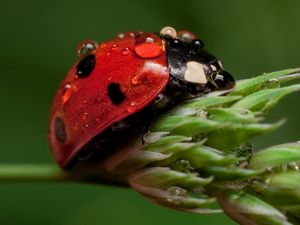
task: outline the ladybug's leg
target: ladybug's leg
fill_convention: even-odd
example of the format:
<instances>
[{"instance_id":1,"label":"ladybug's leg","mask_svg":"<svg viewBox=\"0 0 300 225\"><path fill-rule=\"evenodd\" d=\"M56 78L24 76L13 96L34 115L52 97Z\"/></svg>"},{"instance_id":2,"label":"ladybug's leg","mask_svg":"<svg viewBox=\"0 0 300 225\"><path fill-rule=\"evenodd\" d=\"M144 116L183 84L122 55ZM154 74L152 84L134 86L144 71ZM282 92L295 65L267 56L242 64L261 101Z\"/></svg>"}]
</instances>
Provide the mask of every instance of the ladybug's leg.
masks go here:
<instances>
[{"instance_id":1,"label":"ladybug's leg","mask_svg":"<svg viewBox=\"0 0 300 225\"><path fill-rule=\"evenodd\" d=\"M112 124L111 128L113 132L114 131L117 132L125 129L130 127L130 126L129 122L125 120L122 120L113 124Z\"/></svg>"}]
</instances>

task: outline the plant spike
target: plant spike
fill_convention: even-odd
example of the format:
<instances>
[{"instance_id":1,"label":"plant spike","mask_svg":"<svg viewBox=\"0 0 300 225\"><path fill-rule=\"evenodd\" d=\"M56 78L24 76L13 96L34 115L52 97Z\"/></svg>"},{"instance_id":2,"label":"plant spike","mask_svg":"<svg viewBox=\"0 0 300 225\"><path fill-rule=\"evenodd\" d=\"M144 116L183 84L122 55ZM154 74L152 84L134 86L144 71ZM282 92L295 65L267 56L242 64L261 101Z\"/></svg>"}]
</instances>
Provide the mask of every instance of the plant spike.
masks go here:
<instances>
[{"instance_id":1,"label":"plant spike","mask_svg":"<svg viewBox=\"0 0 300 225\"><path fill-rule=\"evenodd\" d=\"M259 150L252 147L250 141L279 128L285 120L273 123L263 122L269 111L284 97L289 94L300 90L300 84L281 87L284 83L300 78L300 68L264 74L260 76L239 81L234 90L217 92L184 101L153 121L149 132L144 138L147 144L138 150L124 153L118 153L120 157L107 169L100 167L95 167L99 174L104 174L108 177L122 178L121 183L113 183L119 185L128 185L153 202L163 206L183 211L198 213L218 213L223 210L227 215L240 224L245 225L293 225L300 224L300 142L296 142L272 146ZM52 166L0 165L0 182L37 181L70 181L100 183L107 183L101 178L97 177L96 172L93 176L85 171L75 171L63 172ZM214 202L218 202L222 210L215 208Z\"/></svg>"}]
</instances>

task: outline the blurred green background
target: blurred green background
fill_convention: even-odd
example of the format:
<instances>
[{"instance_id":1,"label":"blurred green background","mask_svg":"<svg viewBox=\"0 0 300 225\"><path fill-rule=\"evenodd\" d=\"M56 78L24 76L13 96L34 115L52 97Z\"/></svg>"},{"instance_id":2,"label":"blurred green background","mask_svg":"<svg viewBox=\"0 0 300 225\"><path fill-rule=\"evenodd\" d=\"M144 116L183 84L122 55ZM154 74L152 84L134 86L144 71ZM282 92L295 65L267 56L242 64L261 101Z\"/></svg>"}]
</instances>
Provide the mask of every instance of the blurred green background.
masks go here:
<instances>
[{"instance_id":1,"label":"blurred green background","mask_svg":"<svg viewBox=\"0 0 300 225\"><path fill-rule=\"evenodd\" d=\"M300 66L300 0L278 1L266 0L188 1L166 1L158 0L146 1L136 0L130 1L70 0L58 1L34 0L1 1L0 26L1 99L0 122L0 163L53 163L46 138L48 112L52 98L59 82L76 59L75 48L79 41L89 38L99 41L108 39L123 31L135 30L158 31L165 25L171 25L179 29L185 28L194 32L205 42L208 49L224 61L226 69L234 74L236 78L244 78L265 72ZM33 225L38 224L73 225L86 224L90 225L113 224L147 225L172 224L236 224L223 215L194 215L175 211L154 205L133 191L128 189L91 185L67 184L0 184L0 225ZM298 140L300 128L299 105L299 94L294 94L283 101L270 117L273 120L288 116L288 122L281 130L258 141L257 145L263 145Z\"/></svg>"}]
</instances>

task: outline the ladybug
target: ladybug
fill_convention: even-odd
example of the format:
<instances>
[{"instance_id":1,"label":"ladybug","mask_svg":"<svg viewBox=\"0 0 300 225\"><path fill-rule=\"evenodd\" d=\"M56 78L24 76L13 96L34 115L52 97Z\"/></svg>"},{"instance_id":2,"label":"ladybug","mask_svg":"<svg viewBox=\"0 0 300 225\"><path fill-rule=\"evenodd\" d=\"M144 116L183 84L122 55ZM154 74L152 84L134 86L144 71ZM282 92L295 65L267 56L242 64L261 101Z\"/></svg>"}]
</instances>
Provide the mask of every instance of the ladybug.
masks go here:
<instances>
[{"instance_id":1,"label":"ladybug","mask_svg":"<svg viewBox=\"0 0 300 225\"><path fill-rule=\"evenodd\" d=\"M80 43L77 52L79 60L69 71L66 77L62 82L54 98L50 115L48 137L52 151L58 164L63 168L70 168L80 161L84 161L94 154L104 157L114 151L112 146L123 137L127 137L129 129L135 129L135 127L147 127L146 124L156 115L178 103L183 96L197 96L217 90L232 89L236 83L232 75L224 70L219 60L204 48L204 43L191 32L183 30L177 33L173 27L164 27L159 33L139 32L129 32L120 34L114 39L99 44L90 40ZM139 129L137 133L143 132Z\"/></svg>"}]
</instances>

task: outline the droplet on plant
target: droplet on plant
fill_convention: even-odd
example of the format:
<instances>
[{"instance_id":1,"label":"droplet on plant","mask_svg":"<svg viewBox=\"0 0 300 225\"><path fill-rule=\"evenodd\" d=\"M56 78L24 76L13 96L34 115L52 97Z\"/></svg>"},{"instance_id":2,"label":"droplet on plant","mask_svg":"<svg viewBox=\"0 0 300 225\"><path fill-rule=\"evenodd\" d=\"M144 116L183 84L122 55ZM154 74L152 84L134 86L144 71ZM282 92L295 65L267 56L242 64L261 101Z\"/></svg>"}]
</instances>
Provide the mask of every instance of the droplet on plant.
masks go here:
<instances>
[{"instance_id":1,"label":"droplet on plant","mask_svg":"<svg viewBox=\"0 0 300 225\"><path fill-rule=\"evenodd\" d=\"M271 79L267 81L261 85L261 88L266 89L274 88L278 88L282 85L280 85L280 81L278 79L274 78L272 79Z\"/></svg>"},{"instance_id":2,"label":"droplet on plant","mask_svg":"<svg viewBox=\"0 0 300 225\"><path fill-rule=\"evenodd\" d=\"M169 202L176 203L180 202L180 200L186 196L187 191L184 189L180 187L176 186L172 186L167 189L167 199Z\"/></svg>"}]
</instances>

